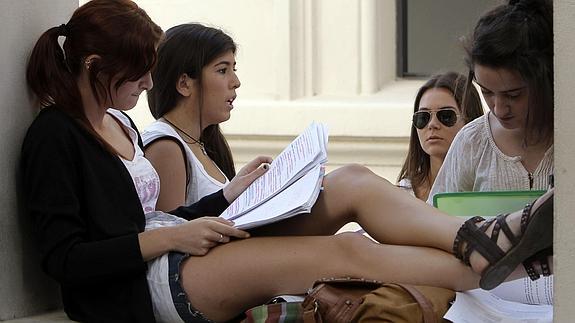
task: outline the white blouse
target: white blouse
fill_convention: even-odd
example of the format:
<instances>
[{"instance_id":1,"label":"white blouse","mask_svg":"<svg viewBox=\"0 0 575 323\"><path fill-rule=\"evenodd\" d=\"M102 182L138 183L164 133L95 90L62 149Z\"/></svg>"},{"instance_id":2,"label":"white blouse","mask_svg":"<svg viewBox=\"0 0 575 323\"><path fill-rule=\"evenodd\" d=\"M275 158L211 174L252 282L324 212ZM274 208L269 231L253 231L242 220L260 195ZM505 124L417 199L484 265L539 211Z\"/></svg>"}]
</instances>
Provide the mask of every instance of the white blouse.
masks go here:
<instances>
[{"instance_id":1,"label":"white blouse","mask_svg":"<svg viewBox=\"0 0 575 323\"><path fill-rule=\"evenodd\" d=\"M507 156L497 147L493 138L487 113L464 126L455 137L438 174L430 193L428 202L432 201L434 194L445 192L474 191L528 190L543 190L548 188L549 182L549 175L553 174L554 162L553 145L549 148L533 173L527 171L521 162L521 156Z\"/></svg>"}]
</instances>

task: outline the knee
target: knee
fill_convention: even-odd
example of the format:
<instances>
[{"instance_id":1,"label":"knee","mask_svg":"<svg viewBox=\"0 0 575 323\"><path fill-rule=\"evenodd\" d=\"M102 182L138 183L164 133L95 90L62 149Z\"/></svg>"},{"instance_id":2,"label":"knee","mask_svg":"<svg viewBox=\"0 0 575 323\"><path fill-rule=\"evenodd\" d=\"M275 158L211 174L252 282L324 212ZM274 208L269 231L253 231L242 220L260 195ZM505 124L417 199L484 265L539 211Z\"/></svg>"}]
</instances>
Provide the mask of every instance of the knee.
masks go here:
<instances>
[{"instance_id":1,"label":"knee","mask_svg":"<svg viewBox=\"0 0 575 323\"><path fill-rule=\"evenodd\" d=\"M334 236L337 242L338 247L337 250L341 252L348 259L352 259L348 257L356 257L358 253L362 252L367 248L374 244L374 242L362 234L353 232L344 232Z\"/></svg>"},{"instance_id":2,"label":"knee","mask_svg":"<svg viewBox=\"0 0 575 323\"><path fill-rule=\"evenodd\" d=\"M383 178L378 176L374 173L368 168L362 165L358 164L349 164L335 170L328 174L326 179L332 182L339 182L345 185L346 187L355 189L360 188L368 188L369 183L380 182L387 184L390 184L387 180Z\"/></svg>"},{"instance_id":3,"label":"knee","mask_svg":"<svg viewBox=\"0 0 575 323\"><path fill-rule=\"evenodd\" d=\"M348 164L341 167L337 169L337 172L341 173L340 177L341 176L357 177L366 176L371 176L375 175L370 169L362 165L354 163L350 164Z\"/></svg>"}]
</instances>

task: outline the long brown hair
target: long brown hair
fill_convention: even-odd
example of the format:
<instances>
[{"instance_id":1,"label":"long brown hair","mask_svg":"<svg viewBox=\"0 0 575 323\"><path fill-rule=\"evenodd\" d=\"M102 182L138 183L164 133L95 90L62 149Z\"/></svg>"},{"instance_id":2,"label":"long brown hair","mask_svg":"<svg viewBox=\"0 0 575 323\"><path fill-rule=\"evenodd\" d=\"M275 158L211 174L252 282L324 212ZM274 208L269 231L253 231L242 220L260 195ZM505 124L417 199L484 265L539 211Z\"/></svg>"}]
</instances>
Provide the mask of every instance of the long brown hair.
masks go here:
<instances>
[{"instance_id":1,"label":"long brown hair","mask_svg":"<svg viewBox=\"0 0 575 323\"><path fill-rule=\"evenodd\" d=\"M446 72L448 73L434 75L419 89L414 102L414 113L418 111L420 102L422 97L427 90L435 88L441 88L450 92L455 100L457 104L459 111L464 120L465 124L482 115L483 111L480 98L476 90L469 91L467 95L466 101L463 100L467 78L463 75L453 72ZM398 182L405 178L409 179L414 191L429 180L431 168L430 157L422 148L415 126L412 123L408 154L398 177Z\"/></svg>"},{"instance_id":2,"label":"long brown hair","mask_svg":"<svg viewBox=\"0 0 575 323\"><path fill-rule=\"evenodd\" d=\"M157 120L175 107L178 101L182 97L176 88L176 83L182 74L186 74L191 78L197 80L200 85L202 84L202 69L215 59L229 51L236 52L236 45L232 38L219 29L214 28L195 23L177 25L167 30L165 39L160 44L158 50L158 63L152 74L152 78L155 85L148 93L148 102L151 113ZM218 124L207 126L200 135L200 140L204 143L208 155L230 180L235 176L235 168L230 148ZM201 124L202 98L202 86L200 86L198 95L200 102L200 122Z\"/></svg>"},{"instance_id":3,"label":"long brown hair","mask_svg":"<svg viewBox=\"0 0 575 323\"><path fill-rule=\"evenodd\" d=\"M161 28L152 21L145 11L129 0L93 0L76 9L68 23L49 29L41 35L31 53L28 63L26 74L27 84L37 98L41 107L53 106L63 111L75 119L107 149L111 152L115 151L96 132L86 117L80 92L76 81L85 65L85 58L93 54L101 57L91 61L88 69L90 86L99 104L111 98L112 78L119 76L114 91L127 81L135 81L152 69L156 60L156 46L163 34ZM57 41L60 36L66 37L62 48Z\"/></svg>"}]
</instances>

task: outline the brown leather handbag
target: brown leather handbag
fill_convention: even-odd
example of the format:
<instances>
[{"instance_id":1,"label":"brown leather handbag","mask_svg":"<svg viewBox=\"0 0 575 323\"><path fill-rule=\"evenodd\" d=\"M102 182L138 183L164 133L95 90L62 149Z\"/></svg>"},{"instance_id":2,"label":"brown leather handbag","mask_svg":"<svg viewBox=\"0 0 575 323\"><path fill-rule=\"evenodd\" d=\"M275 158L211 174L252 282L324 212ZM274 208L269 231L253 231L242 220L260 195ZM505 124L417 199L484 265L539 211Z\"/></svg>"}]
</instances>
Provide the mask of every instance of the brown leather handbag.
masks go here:
<instances>
[{"instance_id":1,"label":"brown leather handbag","mask_svg":"<svg viewBox=\"0 0 575 323\"><path fill-rule=\"evenodd\" d=\"M303 302L303 322L309 323L378 322L410 322L434 323L443 322L442 318L455 296L455 291L443 288L392 283L384 283L379 281L353 278L330 278L316 281Z\"/></svg>"}]
</instances>

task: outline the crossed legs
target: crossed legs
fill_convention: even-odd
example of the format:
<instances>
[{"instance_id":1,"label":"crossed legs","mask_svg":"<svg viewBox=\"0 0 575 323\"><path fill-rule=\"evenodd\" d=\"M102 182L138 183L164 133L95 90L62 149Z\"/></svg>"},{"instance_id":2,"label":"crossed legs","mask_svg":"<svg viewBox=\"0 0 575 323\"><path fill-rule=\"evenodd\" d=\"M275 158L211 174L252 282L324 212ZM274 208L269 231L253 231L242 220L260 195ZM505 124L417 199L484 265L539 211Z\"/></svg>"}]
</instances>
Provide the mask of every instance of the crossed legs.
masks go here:
<instances>
[{"instance_id":1,"label":"crossed legs","mask_svg":"<svg viewBox=\"0 0 575 323\"><path fill-rule=\"evenodd\" d=\"M351 165L332 172L323 180L324 189L310 214L302 215L252 231L255 237L236 241L213 248L206 256L189 258L182 267L182 283L193 305L208 317L217 321L230 319L248 308L262 303L279 294L302 294L317 279L327 277L364 277L378 280L437 286L458 290L478 288L479 275L487 265L480 255L473 253L471 258L472 268L466 266L451 254L454 239L464 219L447 215L401 191L384 179L380 178L364 167ZM348 222L358 222L378 243L355 233L331 235ZM514 232L518 232L521 211L509 217L510 226ZM510 242L504 238L496 242L505 250L509 250ZM525 275L518 270L513 276Z\"/></svg>"},{"instance_id":2,"label":"crossed legs","mask_svg":"<svg viewBox=\"0 0 575 323\"><path fill-rule=\"evenodd\" d=\"M326 277L363 277L380 280L440 286L458 290L474 288L478 286L479 276L448 253L432 248L378 244L360 234L352 233L345 233L332 236L268 237L257 237L232 242L212 249L206 256L189 258L182 266L182 284L193 306L211 319L217 321L229 320L248 308L264 303L274 296L284 294L304 294L315 280Z\"/></svg>"},{"instance_id":3,"label":"crossed legs","mask_svg":"<svg viewBox=\"0 0 575 323\"><path fill-rule=\"evenodd\" d=\"M299 216L254 230L254 235L330 235L336 232L344 225L350 222L356 222L378 242L391 244L434 247L450 252L457 231L462 224L464 219L447 215L402 191L384 179L376 175L367 168L357 165L348 165L333 171L324 178L323 184L324 188L313 208L311 213Z\"/></svg>"},{"instance_id":4,"label":"crossed legs","mask_svg":"<svg viewBox=\"0 0 575 323\"><path fill-rule=\"evenodd\" d=\"M233 317L247 308L263 303L275 295L286 294L303 294L315 280L325 277L363 277L380 280L440 286L458 290L477 288L479 276L446 251L450 250L455 235L463 220L445 215L433 208L401 191L384 179L380 178L363 166L349 165L333 171L324 178L323 184L324 188L311 213L299 216L254 230L252 234L258 237L237 241L214 248L205 257L193 257L183 265L183 285L193 305L208 317L218 321ZM354 233L331 235L348 222L358 222L378 243Z\"/></svg>"}]
</instances>

